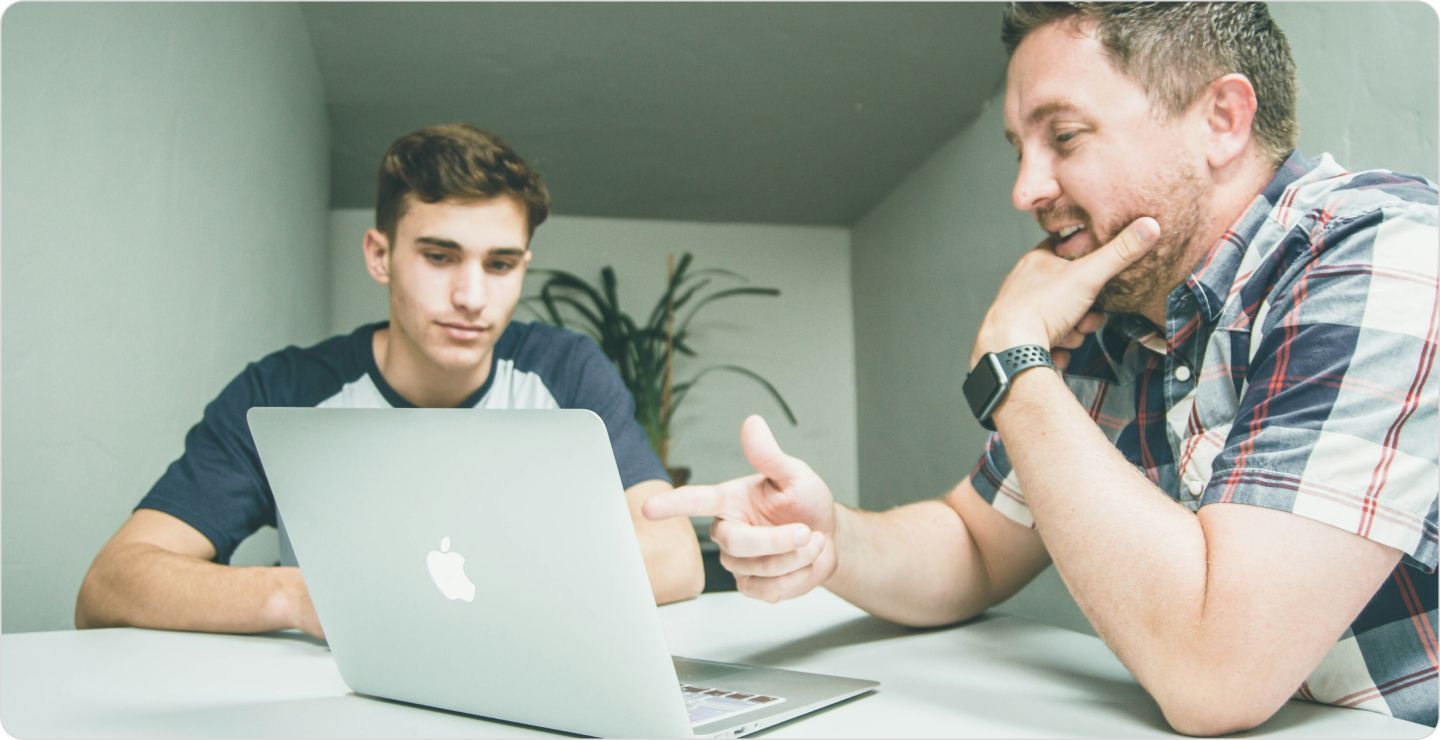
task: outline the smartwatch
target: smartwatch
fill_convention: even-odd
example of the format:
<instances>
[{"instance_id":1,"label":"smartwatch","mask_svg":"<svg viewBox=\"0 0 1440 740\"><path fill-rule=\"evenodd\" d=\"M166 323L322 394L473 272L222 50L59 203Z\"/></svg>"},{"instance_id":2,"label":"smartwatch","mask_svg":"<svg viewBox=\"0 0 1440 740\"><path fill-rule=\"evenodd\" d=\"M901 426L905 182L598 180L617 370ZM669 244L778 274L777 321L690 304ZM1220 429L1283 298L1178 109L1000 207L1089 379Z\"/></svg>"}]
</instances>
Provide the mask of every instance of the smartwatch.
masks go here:
<instances>
[{"instance_id":1,"label":"smartwatch","mask_svg":"<svg viewBox=\"0 0 1440 740\"><path fill-rule=\"evenodd\" d=\"M996 431L991 415L1004 398L1010 387L1012 379L1025 370L1039 366L1054 367L1048 349L1038 345L1022 345L997 353L987 353L983 355L976 367L968 374L963 384L963 391L972 411L982 426L991 431Z\"/></svg>"}]
</instances>

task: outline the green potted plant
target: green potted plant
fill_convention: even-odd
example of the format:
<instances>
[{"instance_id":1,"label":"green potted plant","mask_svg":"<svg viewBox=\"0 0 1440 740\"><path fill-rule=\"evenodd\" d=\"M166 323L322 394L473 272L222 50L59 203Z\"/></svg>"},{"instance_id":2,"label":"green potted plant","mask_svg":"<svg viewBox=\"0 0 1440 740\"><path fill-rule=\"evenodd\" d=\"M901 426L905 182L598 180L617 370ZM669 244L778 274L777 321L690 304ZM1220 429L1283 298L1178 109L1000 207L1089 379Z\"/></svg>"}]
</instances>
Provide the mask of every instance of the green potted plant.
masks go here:
<instances>
[{"instance_id":1,"label":"green potted plant","mask_svg":"<svg viewBox=\"0 0 1440 740\"><path fill-rule=\"evenodd\" d=\"M779 289L749 286L717 287L711 284L717 279L745 282L745 278L731 271L715 268L691 270L692 254L686 253L676 263L672 254L667 259L667 282L663 293L643 324L637 321L619 307L617 275L611 266L602 268L598 287L569 272L558 270L534 270L544 277L537 294L528 297L521 303L542 320L563 327L575 326L592 337L619 371L636 404L636 417L658 457L681 486L689 472L687 468L670 468L668 459L673 415L703 376L719 371L737 374L755 381L777 402L792 425L798 422L787 403L770 381L750 370L730 363L708 366L681 382L673 381L675 353L696 358L689 327L699 311L718 301L743 296L779 296ZM538 302L544 312L534 308Z\"/></svg>"}]
</instances>

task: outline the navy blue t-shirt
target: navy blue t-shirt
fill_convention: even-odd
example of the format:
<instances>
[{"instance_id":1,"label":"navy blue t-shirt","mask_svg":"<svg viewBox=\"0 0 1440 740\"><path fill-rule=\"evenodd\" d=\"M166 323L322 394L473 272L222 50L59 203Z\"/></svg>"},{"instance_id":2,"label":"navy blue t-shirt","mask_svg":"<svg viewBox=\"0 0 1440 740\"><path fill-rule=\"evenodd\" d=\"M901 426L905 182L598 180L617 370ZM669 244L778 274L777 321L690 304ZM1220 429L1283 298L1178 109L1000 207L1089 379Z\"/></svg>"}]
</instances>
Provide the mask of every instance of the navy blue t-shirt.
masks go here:
<instances>
[{"instance_id":1,"label":"navy blue t-shirt","mask_svg":"<svg viewBox=\"0 0 1440 740\"><path fill-rule=\"evenodd\" d=\"M372 346L374 332L388 325L384 322L361 327L349 335L335 336L310 348L289 347L250 364L206 407L202 420L186 434L184 453L168 469L136 507L163 511L184 521L205 535L216 548L216 562L228 563L237 545L262 526L277 524L275 504L246 421L246 412L253 407L414 408L388 385L375 362ZM634 400L614 367L589 337L550 325L511 322L494 348L488 381L457 407L482 409L527 409L572 408L592 410L605 422L623 486L668 478L634 417Z\"/></svg>"}]
</instances>

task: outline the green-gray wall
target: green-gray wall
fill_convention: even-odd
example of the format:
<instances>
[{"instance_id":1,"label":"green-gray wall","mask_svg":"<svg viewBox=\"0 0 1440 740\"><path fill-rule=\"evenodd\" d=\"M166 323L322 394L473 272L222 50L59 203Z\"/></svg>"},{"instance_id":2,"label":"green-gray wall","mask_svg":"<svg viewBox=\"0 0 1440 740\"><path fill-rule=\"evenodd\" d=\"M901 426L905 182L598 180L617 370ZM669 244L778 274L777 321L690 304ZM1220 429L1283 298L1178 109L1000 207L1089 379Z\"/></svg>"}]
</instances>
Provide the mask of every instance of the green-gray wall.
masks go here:
<instances>
[{"instance_id":1,"label":"green-gray wall","mask_svg":"<svg viewBox=\"0 0 1440 740\"><path fill-rule=\"evenodd\" d=\"M3 440L0 482L0 630L13 631L68 628L76 590L90 559L171 460L203 407L245 363L287 344L319 340L329 329L336 281L328 262L328 147L322 85L304 20L293 4L21 4L4 13L0 188L3 192L0 352ZM717 238L713 227L575 220L565 242L578 251L603 231L616 245L641 233L682 245L700 233L718 256L723 243L786 241L799 234L824 267L801 282L789 258L734 265L758 282L775 282L816 313L798 338L822 332L827 350L813 358L833 366L831 407L806 410L800 429L777 428L781 440L832 476L838 495L873 510L940 494L968 471L983 440L958 392L974 328L1004 271L1040 233L1007 202L1015 161L1001 135L997 96L977 121L938 150L850 232L850 256L841 254L842 232L729 227ZM1394 166L1436 177L1436 18L1424 5L1283 4L1273 9L1295 46L1301 80L1302 149L1332 151L1351 167ZM1016 599L1083 629L1053 577ZM731 458L701 465L706 478L733 472L733 428L729 420L681 444L723 448ZM853 286L855 364L845 363L846 321L822 313L846 310L845 286ZM273 530L265 530L236 556L240 563L274 558ZM740 380L715 378L715 400L748 390ZM858 426L846 429L852 371ZM779 376L809 366L794 361L772 370ZM822 398L827 384L793 392ZM823 434L805 421L825 419ZM741 354L741 364L770 361Z\"/></svg>"},{"instance_id":2,"label":"green-gray wall","mask_svg":"<svg viewBox=\"0 0 1440 740\"><path fill-rule=\"evenodd\" d=\"M974 332L999 283L1020 254L1043 236L1030 217L1012 210L1008 194L1016 171L1014 152L1004 140L999 89L974 124L940 148L880 204L857 223L852 232L860 499L864 509L879 510L942 494L970 471L982 449L984 434L975 422L960 392ZM1272 13L1288 37L1298 63L1302 152L1330 151L1351 168L1386 167L1437 177L1437 18L1430 6L1418 3L1273 3ZM1090 629L1051 569L1006 607L1080 631Z\"/></svg>"},{"instance_id":3,"label":"green-gray wall","mask_svg":"<svg viewBox=\"0 0 1440 740\"><path fill-rule=\"evenodd\" d=\"M319 72L302 17L293 4L14 4L3 15L3 284L3 495L1 499L4 632L69 628L78 587L90 560L181 448L183 436L203 407L245 363L294 340L318 339L326 328L327 128Z\"/></svg>"}]
</instances>

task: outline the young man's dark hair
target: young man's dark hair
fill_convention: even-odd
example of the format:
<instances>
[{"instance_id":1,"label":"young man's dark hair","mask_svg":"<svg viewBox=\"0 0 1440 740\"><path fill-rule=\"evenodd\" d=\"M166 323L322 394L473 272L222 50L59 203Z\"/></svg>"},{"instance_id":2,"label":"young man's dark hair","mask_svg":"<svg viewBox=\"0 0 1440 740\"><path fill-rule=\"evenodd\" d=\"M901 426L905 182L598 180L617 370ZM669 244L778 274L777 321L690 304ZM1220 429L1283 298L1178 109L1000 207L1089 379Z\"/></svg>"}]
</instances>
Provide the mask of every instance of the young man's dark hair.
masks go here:
<instances>
[{"instance_id":1,"label":"young man's dark hair","mask_svg":"<svg viewBox=\"0 0 1440 740\"><path fill-rule=\"evenodd\" d=\"M1172 116L1186 109L1212 80L1230 72L1244 74L1254 86L1258 104L1252 131L1263 149L1278 166L1295 147L1297 137L1295 68L1288 42L1263 3L1243 2L1200 3L1182 2L1109 3L1105 2L1019 2L1008 5L1002 24L1002 40L1010 56L1031 31L1061 20L1072 24L1078 34L1081 23L1094 23L1097 35L1114 66L1140 83L1159 110Z\"/></svg>"},{"instance_id":2,"label":"young man's dark hair","mask_svg":"<svg viewBox=\"0 0 1440 740\"><path fill-rule=\"evenodd\" d=\"M409 195L423 203L436 203L448 199L477 200L508 196L524 206L530 235L547 219L550 207L550 195L539 174L496 135L469 124L451 123L425 128L406 135L393 142L381 160L377 175L376 227L393 241L396 225L405 214Z\"/></svg>"}]
</instances>

